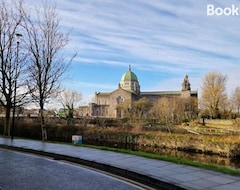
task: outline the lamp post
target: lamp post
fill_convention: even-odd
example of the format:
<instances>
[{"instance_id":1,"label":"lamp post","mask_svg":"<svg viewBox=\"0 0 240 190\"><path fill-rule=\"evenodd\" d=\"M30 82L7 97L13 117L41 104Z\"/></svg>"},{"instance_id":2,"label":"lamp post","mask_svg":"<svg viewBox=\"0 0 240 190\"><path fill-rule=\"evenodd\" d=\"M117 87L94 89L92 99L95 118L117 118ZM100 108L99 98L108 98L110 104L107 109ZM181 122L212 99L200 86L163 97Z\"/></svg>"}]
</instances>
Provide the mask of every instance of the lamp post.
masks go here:
<instances>
[{"instance_id":1,"label":"lamp post","mask_svg":"<svg viewBox=\"0 0 240 190\"><path fill-rule=\"evenodd\" d=\"M11 136L12 141L14 137L14 131L15 119L16 103L16 92L17 84L18 68L19 61L18 59L19 49L20 39L22 36L22 34L18 33L16 33L17 46L16 49L16 58L14 70L15 70L14 81L14 87L13 91L14 89L13 98L13 108L12 115Z\"/></svg>"}]
</instances>

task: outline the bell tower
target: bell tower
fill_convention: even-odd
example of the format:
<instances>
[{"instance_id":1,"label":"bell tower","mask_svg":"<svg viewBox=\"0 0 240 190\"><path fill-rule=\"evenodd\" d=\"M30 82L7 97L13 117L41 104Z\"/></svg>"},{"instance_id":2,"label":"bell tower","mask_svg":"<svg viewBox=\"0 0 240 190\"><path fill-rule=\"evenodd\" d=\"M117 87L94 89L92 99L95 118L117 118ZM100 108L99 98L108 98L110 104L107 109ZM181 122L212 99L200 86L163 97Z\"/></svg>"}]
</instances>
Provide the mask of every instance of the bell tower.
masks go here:
<instances>
[{"instance_id":1,"label":"bell tower","mask_svg":"<svg viewBox=\"0 0 240 190\"><path fill-rule=\"evenodd\" d=\"M188 77L188 75L186 74L183 81L182 86L182 90L181 97L183 98L187 98L191 96L191 89L190 85L191 87Z\"/></svg>"}]
</instances>

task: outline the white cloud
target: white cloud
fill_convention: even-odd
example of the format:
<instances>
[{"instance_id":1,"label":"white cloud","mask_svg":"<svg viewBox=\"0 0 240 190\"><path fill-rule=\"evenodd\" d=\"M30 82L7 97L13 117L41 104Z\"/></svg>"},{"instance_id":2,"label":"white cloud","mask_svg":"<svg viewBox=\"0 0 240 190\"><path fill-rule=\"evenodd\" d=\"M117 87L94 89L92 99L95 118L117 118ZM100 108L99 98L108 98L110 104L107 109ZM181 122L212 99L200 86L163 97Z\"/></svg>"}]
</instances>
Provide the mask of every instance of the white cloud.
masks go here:
<instances>
[{"instance_id":1,"label":"white cloud","mask_svg":"<svg viewBox=\"0 0 240 190\"><path fill-rule=\"evenodd\" d=\"M240 84L236 81L240 81L239 66L240 55L239 51L240 47L240 36L239 32L240 28L239 22L240 16L222 17L215 16L211 17L206 15L206 6L210 3L220 6L228 6L232 4L240 5L238 0L214 0L210 1L206 0L163 0L159 1L155 0L151 1L147 0L124 0L120 1L96 0L92 1L86 0L78 1L60 0L56 1L62 23L62 27L67 31L71 30L70 37L72 39L66 52L71 52L74 48L78 49L79 54L75 61L76 63L93 64L102 64L102 66L127 67L128 64L132 64L133 68L140 71L166 73L173 76L155 82L153 86L141 87L145 89L157 89L171 84L173 89L177 82L181 84L183 75L188 73L192 84L192 88L199 89L202 78L209 71L216 70L229 76L228 88L233 89ZM116 88L117 84L101 84L89 82L87 78L82 82L77 82L78 88L87 91L91 92L95 89L109 90ZM118 78L123 74L116 71L116 77ZM142 80L149 80L147 76L141 76ZM163 81L162 85L158 83Z\"/></svg>"}]
</instances>

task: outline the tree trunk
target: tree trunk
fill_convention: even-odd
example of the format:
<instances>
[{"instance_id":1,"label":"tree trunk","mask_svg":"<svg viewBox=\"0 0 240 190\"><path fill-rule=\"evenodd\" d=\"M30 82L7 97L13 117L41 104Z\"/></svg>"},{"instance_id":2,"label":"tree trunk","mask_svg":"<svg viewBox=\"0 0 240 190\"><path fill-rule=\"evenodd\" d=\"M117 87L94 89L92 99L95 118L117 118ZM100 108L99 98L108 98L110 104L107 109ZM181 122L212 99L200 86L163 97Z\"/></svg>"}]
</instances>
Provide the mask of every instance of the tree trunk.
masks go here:
<instances>
[{"instance_id":1,"label":"tree trunk","mask_svg":"<svg viewBox=\"0 0 240 190\"><path fill-rule=\"evenodd\" d=\"M40 106L40 111L41 125L42 137L42 141L46 141L47 139L47 132L45 123L44 114L44 107L42 103Z\"/></svg>"},{"instance_id":2,"label":"tree trunk","mask_svg":"<svg viewBox=\"0 0 240 190\"><path fill-rule=\"evenodd\" d=\"M5 119L4 132L5 137L6 136L10 136L10 115L11 109L7 107L6 106L5 112L6 111L5 115Z\"/></svg>"}]
</instances>

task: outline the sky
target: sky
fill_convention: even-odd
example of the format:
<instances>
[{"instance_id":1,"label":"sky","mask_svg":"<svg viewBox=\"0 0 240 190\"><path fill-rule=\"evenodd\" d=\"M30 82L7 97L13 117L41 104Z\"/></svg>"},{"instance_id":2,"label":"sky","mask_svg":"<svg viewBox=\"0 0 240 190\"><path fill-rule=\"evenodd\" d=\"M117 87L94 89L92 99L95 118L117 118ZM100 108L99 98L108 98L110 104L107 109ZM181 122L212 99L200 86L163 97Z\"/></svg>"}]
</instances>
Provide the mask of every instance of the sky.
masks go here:
<instances>
[{"instance_id":1,"label":"sky","mask_svg":"<svg viewBox=\"0 0 240 190\"><path fill-rule=\"evenodd\" d=\"M69 35L70 42L65 48L65 54L70 57L74 52L78 53L73 61L65 78L62 82L62 88L78 91L82 94L82 104L85 105L93 100L94 92L111 92L118 88L121 77L128 69L131 64L132 71L137 75L141 87L141 91L158 91L181 90L181 86L184 76L188 74L192 90L198 90L200 97L202 80L206 74L213 71L219 72L228 76L227 87L227 92L230 94L236 87L240 86L240 12L238 16L238 11L240 4L240 0L127 0L50 0L46 2L51 4L55 3L60 21L61 30ZM217 9L214 16L207 15L207 7L210 5ZM41 1L24 0L30 5L40 5ZM225 15L215 15L221 13L221 9L225 11ZM234 8L234 12L229 12Z\"/></svg>"}]
</instances>

